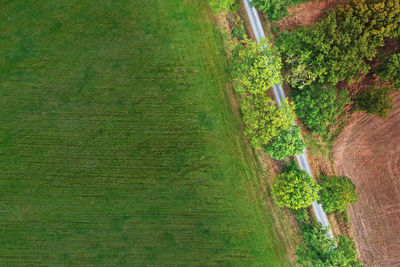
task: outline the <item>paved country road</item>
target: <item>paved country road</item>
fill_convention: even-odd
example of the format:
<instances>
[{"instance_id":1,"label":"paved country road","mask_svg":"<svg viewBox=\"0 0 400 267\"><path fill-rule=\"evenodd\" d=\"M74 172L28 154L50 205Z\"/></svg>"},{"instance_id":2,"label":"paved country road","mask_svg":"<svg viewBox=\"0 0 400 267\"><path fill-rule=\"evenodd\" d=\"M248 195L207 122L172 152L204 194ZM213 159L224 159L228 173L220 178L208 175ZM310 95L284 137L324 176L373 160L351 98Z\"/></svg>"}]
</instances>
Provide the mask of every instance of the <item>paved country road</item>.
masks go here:
<instances>
[{"instance_id":1,"label":"paved country road","mask_svg":"<svg viewBox=\"0 0 400 267\"><path fill-rule=\"evenodd\" d=\"M253 32L257 40L258 41L266 37L263 29L261 23L259 16L256 9L250 6L251 0L243 0L244 5L250 21ZM312 205L314 213L317 219L321 224L330 228L330 224L324 211L321 205L317 202L313 202ZM308 173L312 178L313 176L307 157L306 150L304 149L302 154L296 156L297 162L300 168ZM278 105L279 107L284 98L286 98L284 91L281 85L277 84L273 85L273 91ZM329 230L329 235L333 238L332 230Z\"/></svg>"}]
</instances>

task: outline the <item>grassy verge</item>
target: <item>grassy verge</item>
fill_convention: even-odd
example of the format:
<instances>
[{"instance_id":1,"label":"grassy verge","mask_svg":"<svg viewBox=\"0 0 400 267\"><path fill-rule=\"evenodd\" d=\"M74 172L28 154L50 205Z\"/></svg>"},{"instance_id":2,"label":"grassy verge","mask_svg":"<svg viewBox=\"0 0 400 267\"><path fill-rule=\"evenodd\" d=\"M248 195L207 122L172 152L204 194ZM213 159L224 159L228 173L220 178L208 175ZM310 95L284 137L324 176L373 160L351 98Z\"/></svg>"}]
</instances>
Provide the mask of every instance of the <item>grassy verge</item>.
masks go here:
<instances>
[{"instance_id":1,"label":"grassy verge","mask_svg":"<svg viewBox=\"0 0 400 267\"><path fill-rule=\"evenodd\" d=\"M2 265L35 265L39 264L75 266L289 266L285 251L291 240L290 233L280 233L280 220L263 185L265 176L242 134L242 126L232 107L227 90L229 70L220 32L216 28L205 2L194 0L105 1L28 1L18 0L2 4L3 18L0 22L0 28L3 33L0 51L1 124L0 163L0 237L2 244L0 259Z\"/></svg>"}]
</instances>

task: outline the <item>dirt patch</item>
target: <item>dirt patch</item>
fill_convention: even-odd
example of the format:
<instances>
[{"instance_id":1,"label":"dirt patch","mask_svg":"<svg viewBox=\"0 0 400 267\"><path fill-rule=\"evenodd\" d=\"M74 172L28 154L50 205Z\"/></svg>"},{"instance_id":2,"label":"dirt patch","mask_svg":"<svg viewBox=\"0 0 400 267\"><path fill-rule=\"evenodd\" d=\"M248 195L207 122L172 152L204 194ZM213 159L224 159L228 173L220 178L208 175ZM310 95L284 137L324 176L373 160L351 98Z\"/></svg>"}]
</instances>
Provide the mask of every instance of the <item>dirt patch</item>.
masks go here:
<instances>
[{"instance_id":1,"label":"dirt patch","mask_svg":"<svg viewBox=\"0 0 400 267\"><path fill-rule=\"evenodd\" d=\"M358 112L353 114L349 123L339 137L334 146L334 161L337 174L349 176L356 185L360 196L358 202L349 208L351 224L350 228L358 247L360 256L367 266L400 266L400 144L400 93L394 93L394 108L386 122L373 115L368 115Z\"/></svg>"},{"instance_id":2,"label":"dirt patch","mask_svg":"<svg viewBox=\"0 0 400 267\"><path fill-rule=\"evenodd\" d=\"M304 3L298 4L288 8L288 13L285 17L278 21L276 25L278 26L279 30L291 30L302 26L306 26L311 25L320 20L327 12L331 10L339 4L343 3L347 0L326 0L324 1L314 0Z\"/></svg>"}]
</instances>

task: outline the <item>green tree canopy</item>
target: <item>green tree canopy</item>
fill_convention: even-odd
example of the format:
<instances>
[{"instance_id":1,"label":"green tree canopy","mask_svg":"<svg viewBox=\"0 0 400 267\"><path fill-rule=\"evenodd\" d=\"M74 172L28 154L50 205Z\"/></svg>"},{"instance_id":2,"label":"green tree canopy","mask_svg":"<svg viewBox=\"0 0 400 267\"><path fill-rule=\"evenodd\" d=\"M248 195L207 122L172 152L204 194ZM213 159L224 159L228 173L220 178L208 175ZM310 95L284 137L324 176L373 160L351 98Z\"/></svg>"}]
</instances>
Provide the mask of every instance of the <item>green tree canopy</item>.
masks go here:
<instances>
[{"instance_id":1,"label":"green tree canopy","mask_svg":"<svg viewBox=\"0 0 400 267\"><path fill-rule=\"evenodd\" d=\"M288 74L287 79L290 84L296 87L302 87L310 84L315 81L334 85L338 82L345 79L351 81L359 77L359 73L367 73L370 68L365 59L370 60L375 57L378 48L384 46L384 38L394 36L398 31L400 19L400 9L399 0L353 0L338 7L327 15L323 20L311 27L302 27L290 32L282 32L277 41L278 46L284 56Z\"/></svg>"},{"instance_id":2,"label":"green tree canopy","mask_svg":"<svg viewBox=\"0 0 400 267\"><path fill-rule=\"evenodd\" d=\"M306 0L253 0L251 3L252 6L257 8L261 11L267 14L269 19L272 20L278 20L285 16L287 13L287 8L292 5L303 2L308 1Z\"/></svg>"},{"instance_id":3,"label":"green tree canopy","mask_svg":"<svg viewBox=\"0 0 400 267\"><path fill-rule=\"evenodd\" d=\"M255 147L261 147L268 143L281 134L281 132L291 129L294 117L293 105L288 102L285 98L280 108L277 107L276 102L263 95L250 95L241 99L241 108L243 115L243 119L246 125L245 134L249 137L251 145Z\"/></svg>"},{"instance_id":4,"label":"green tree canopy","mask_svg":"<svg viewBox=\"0 0 400 267\"><path fill-rule=\"evenodd\" d=\"M400 90L400 53L398 53L390 56L390 57L383 65L380 71L378 71L378 75L384 80L387 81L391 80L395 89Z\"/></svg>"},{"instance_id":5,"label":"green tree canopy","mask_svg":"<svg viewBox=\"0 0 400 267\"><path fill-rule=\"evenodd\" d=\"M382 119L387 119L390 111L392 110L393 103L393 99L391 97L391 88L383 87L372 87L368 89L359 93L355 98L355 103L357 108L368 113L378 115Z\"/></svg>"},{"instance_id":6,"label":"green tree canopy","mask_svg":"<svg viewBox=\"0 0 400 267\"><path fill-rule=\"evenodd\" d=\"M226 11L230 10L230 9L235 2L235 0L208 0L208 2L210 6L214 13L217 13L221 11L227 12Z\"/></svg>"},{"instance_id":7,"label":"green tree canopy","mask_svg":"<svg viewBox=\"0 0 400 267\"><path fill-rule=\"evenodd\" d=\"M264 151L271 157L278 160L282 160L289 156L293 156L301 153L305 147L305 143L303 141L300 136L300 129L298 126L294 126L292 129L283 131L271 142L264 147Z\"/></svg>"},{"instance_id":8,"label":"green tree canopy","mask_svg":"<svg viewBox=\"0 0 400 267\"><path fill-rule=\"evenodd\" d=\"M296 168L292 168L278 176L276 182L272 186L272 195L276 203L280 206L284 206L293 209L297 209L304 208L310 206L312 202L318 200L318 194L319 186L315 182L312 177L308 175L305 171Z\"/></svg>"},{"instance_id":9,"label":"green tree canopy","mask_svg":"<svg viewBox=\"0 0 400 267\"><path fill-rule=\"evenodd\" d=\"M348 177L344 176L321 176L319 177L321 188L319 193L320 197L319 201L323 206L324 210L328 212L335 211L344 211L348 205L355 203L358 199L359 195L356 191L356 188L352 181Z\"/></svg>"},{"instance_id":10,"label":"green tree canopy","mask_svg":"<svg viewBox=\"0 0 400 267\"><path fill-rule=\"evenodd\" d=\"M245 92L255 94L261 94L265 92L275 84L281 83L281 77L280 73L281 69L281 62L280 58L275 50L270 48L265 38L259 42L261 43L257 43L248 39L242 40L242 45L238 45L233 52L232 59L232 76L235 90L242 93Z\"/></svg>"},{"instance_id":11,"label":"green tree canopy","mask_svg":"<svg viewBox=\"0 0 400 267\"><path fill-rule=\"evenodd\" d=\"M297 108L295 110L296 114L313 133L323 135L326 133L328 127L336 122L336 118L342 111L345 105L350 104L350 99L347 90L342 90L339 95L336 93L336 89L332 88L325 88L312 85L305 87L301 90L294 90L292 94Z\"/></svg>"},{"instance_id":12,"label":"green tree canopy","mask_svg":"<svg viewBox=\"0 0 400 267\"><path fill-rule=\"evenodd\" d=\"M363 265L359 262L354 242L345 236L339 235L337 240L331 238L328 234L328 229L324 227L318 222L316 226L310 223L306 223L301 226L302 233L301 235L303 240L296 253L298 257L297 263L301 266L314 267L343 266L351 266L358 267Z\"/></svg>"}]
</instances>

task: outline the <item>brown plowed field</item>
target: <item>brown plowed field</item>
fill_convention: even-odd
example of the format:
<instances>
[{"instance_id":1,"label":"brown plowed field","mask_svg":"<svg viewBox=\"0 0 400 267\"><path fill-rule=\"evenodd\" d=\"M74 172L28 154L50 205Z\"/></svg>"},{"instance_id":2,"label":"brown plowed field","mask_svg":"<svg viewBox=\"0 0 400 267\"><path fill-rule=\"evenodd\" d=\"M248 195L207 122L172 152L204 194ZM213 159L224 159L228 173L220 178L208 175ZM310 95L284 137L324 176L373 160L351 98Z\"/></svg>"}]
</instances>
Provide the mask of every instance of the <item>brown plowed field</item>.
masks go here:
<instances>
[{"instance_id":1,"label":"brown plowed field","mask_svg":"<svg viewBox=\"0 0 400 267\"><path fill-rule=\"evenodd\" d=\"M369 266L400 266L400 93L395 93L394 98L394 108L387 121L382 121L375 116L358 112L353 115L349 123L339 137L334 147L335 167L338 174L350 176L356 185L360 196L358 202L350 207L351 230L358 247L361 258Z\"/></svg>"},{"instance_id":2,"label":"brown plowed field","mask_svg":"<svg viewBox=\"0 0 400 267\"><path fill-rule=\"evenodd\" d=\"M347 0L312 0L292 6L288 8L288 14L283 18L277 22L278 30L291 30L303 26L311 25L320 20L326 13L334 8L339 4L343 3Z\"/></svg>"}]
</instances>

